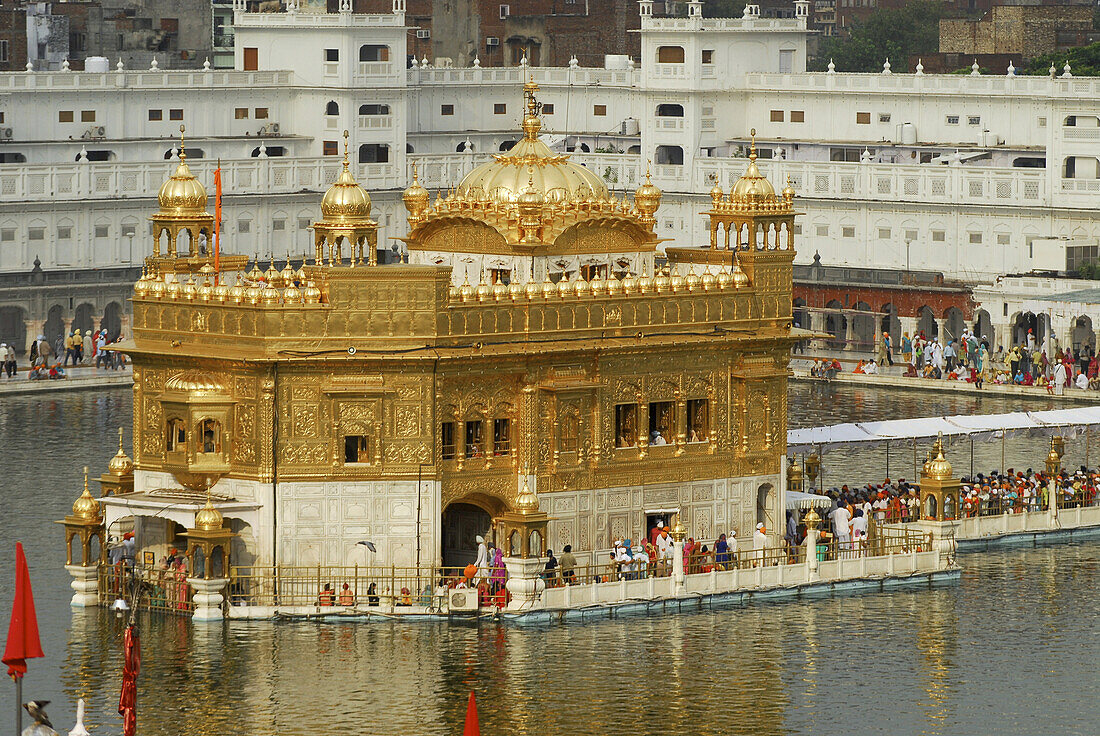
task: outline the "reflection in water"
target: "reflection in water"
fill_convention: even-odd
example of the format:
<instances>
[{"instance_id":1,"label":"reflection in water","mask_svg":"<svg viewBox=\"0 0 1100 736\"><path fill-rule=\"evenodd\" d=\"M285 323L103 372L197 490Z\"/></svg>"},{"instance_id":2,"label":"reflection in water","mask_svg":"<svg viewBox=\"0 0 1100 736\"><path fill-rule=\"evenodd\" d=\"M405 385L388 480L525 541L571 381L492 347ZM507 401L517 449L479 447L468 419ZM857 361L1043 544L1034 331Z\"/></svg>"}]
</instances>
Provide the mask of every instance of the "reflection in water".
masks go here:
<instances>
[{"instance_id":1,"label":"reflection in water","mask_svg":"<svg viewBox=\"0 0 1100 736\"><path fill-rule=\"evenodd\" d=\"M1100 641L1093 631L1100 609L1100 542L963 555L964 574L959 586L750 606L675 616L635 617L527 630L499 626L256 622L197 627L178 617L140 616L144 658L138 693L141 734L314 734L323 723L329 733L460 733L467 693L476 689L485 733L547 734L690 733L755 734L808 733L968 734L1093 732L1097 708L1083 687L1100 656ZM80 466L90 464L94 474L114 452L118 423L129 427L130 392L69 394L55 399L7 397L0 413L7 461L0 488L16 514L0 515L0 600L10 601L12 542L20 538L27 545L47 660L32 661L26 696L54 700L50 715L67 730L76 698L85 697L94 734L119 733L117 703L121 669L121 623L104 609L70 614L62 533L51 521L66 514L80 486ZM792 388L791 412L802 424L954 413L1007 411L1013 408L997 400L798 384ZM825 470L874 477L884 457L871 453L844 460L829 452ZM1046 442L1023 439L1009 449L1041 463Z\"/></svg>"}]
</instances>

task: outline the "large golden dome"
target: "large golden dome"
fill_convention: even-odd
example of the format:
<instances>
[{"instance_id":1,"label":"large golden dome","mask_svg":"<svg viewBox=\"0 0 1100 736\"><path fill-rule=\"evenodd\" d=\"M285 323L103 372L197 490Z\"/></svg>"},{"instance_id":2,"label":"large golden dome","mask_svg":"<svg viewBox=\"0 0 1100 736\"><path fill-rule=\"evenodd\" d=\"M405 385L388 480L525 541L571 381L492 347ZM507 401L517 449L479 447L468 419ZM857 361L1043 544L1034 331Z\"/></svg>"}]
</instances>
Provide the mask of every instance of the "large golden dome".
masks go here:
<instances>
[{"instance_id":1,"label":"large golden dome","mask_svg":"<svg viewBox=\"0 0 1100 736\"><path fill-rule=\"evenodd\" d=\"M159 215L179 218L187 218L197 216L210 217L206 212L208 197L204 186L192 174L186 162L185 142L183 136L185 129L180 127L181 136L179 156L179 163L175 172L161 187L158 194L158 200L160 208Z\"/></svg>"},{"instance_id":2,"label":"large golden dome","mask_svg":"<svg viewBox=\"0 0 1100 736\"><path fill-rule=\"evenodd\" d=\"M222 514L213 506L211 499L208 494L205 506L196 513L195 518L195 529L202 531L216 531L222 528L224 519Z\"/></svg>"},{"instance_id":3,"label":"large golden dome","mask_svg":"<svg viewBox=\"0 0 1100 736\"><path fill-rule=\"evenodd\" d=\"M761 174L756 164L757 157L755 146L755 128L750 132L753 137L749 157L750 163L744 175L735 183L730 196L731 201L756 202L769 201L775 197L775 190L768 180Z\"/></svg>"},{"instance_id":4,"label":"large golden dome","mask_svg":"<svg viewBox=\"0 0 1100 736\"><path fill-rule=\"evenodd\" d=\"M369 194L360 186L351 173L349 168L347 131L345 131L345 145L343 169L337 180L326 192L321 203L322 220L327 223L351 223L370 219L372 204Z\"/></svg>"},{"instance_id":5,"label":"large golden dome","mask_svg":"<svg viewBox=\"0 0 1100 736\"><path fill-rule=\"evenodd\" d=\"M457 195L472 201L487 199L497 202L515 202L528 187L529 180L534 190L548 203L598 201L609 200L609 192L604 180L585 167L570 161L567 155L554 154L537 136L542 127L534 94L539 86L531 79L524 85L525 104L526 108L523 123L524 137L506 154L494 154L493 161L482 164L466 175L457 188Z\"/></svg>"}]
</instances>

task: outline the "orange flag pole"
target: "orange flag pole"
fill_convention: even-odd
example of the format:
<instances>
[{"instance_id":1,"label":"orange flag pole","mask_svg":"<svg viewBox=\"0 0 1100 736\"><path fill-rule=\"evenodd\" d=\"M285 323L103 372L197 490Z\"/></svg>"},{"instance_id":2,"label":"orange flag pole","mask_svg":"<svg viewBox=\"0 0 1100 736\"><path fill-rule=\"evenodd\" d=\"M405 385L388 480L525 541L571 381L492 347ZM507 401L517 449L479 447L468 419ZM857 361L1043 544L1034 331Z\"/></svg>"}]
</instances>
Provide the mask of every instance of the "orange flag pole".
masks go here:
<instances>
[{"instance_id":1,"label":"orange flag pole","mask_svg":"<svg viewBox=\"0 0 1100 736\"><path fill-rule=\"evenodd\" d=\"M215 284L217 284L219 279L220 237L220 225L222 217L222 182L220 164L220 158L214 174L216 195L215 200L214 264L215 274Z\"/></svg>"}]
</instances>

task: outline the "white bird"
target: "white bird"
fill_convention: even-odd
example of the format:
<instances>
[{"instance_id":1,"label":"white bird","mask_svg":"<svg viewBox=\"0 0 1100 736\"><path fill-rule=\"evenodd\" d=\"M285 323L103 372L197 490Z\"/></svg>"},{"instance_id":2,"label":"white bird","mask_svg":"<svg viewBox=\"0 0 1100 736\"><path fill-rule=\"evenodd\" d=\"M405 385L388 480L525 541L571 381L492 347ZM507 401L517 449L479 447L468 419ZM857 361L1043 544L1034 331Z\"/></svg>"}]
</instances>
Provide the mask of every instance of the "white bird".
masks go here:
<instances>
[{"instance_id":1,"label":"white bird","mask_svg":"<svg viewBox=\"0 0 1100 736\"><path fill-rule=\"evenodd\" d=\"M79 699L77 707L77 721L73 729L69 731L68 736L90 736L89 732L84 725L85 703L84 699Z\"/></svg>"}]
</instances>

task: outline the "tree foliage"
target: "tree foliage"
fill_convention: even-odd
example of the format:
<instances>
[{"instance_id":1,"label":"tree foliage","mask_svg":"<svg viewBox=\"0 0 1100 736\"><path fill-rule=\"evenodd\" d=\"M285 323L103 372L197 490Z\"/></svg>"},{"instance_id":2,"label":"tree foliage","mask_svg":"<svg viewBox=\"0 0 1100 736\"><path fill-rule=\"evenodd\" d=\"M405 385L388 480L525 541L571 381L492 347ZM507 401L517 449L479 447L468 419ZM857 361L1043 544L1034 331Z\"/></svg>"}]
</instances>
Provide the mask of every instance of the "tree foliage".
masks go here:
<instances>
[{"instance_id":1,"label":"tree foliage","mask_svg":"<svg viewBox=\"0 0 1100 736\"><path fill-rule=\"evenodd\" d=\"M1022 73L1033 75L1048 75L1051 64L1055 66L1056 74L1060 76L1067 61L1070 65L1072 74L1076 76L1100 76L1100 43L1095 43L1090 45L1052 53L1036 57L1028 61Z\"/></svg>"},{"instance_id":2,"label":"tree foliage","mask_svg":"<svg viewBox=\"0 0 1100 736\"><path fill-rule=\"evenodd\" d=\"M824 70L831 58L838 72L881 72L885 59L890 58L892 71L907 72L908 58L912 55L936 53L939 45L939 20L947 15L947 9L942 3L929 0L918 0L897 8L880 8L872 12L865 20L854 23L848 37L834 37L825 39L819 48L819 54L811 63L811 69L819 71Z\"/></svg>"},{"instance_id":3,"label":"tree foliage","mask_svg":"<svg viewBox=\"0 0 1100 736\"><path fill-rule=\"evenodd\" d=\"M743 0L704 0L703 13L703 17L714 18L738 18L742 17L744 8L747 3Z\"/></svg>"}]
</instances>

